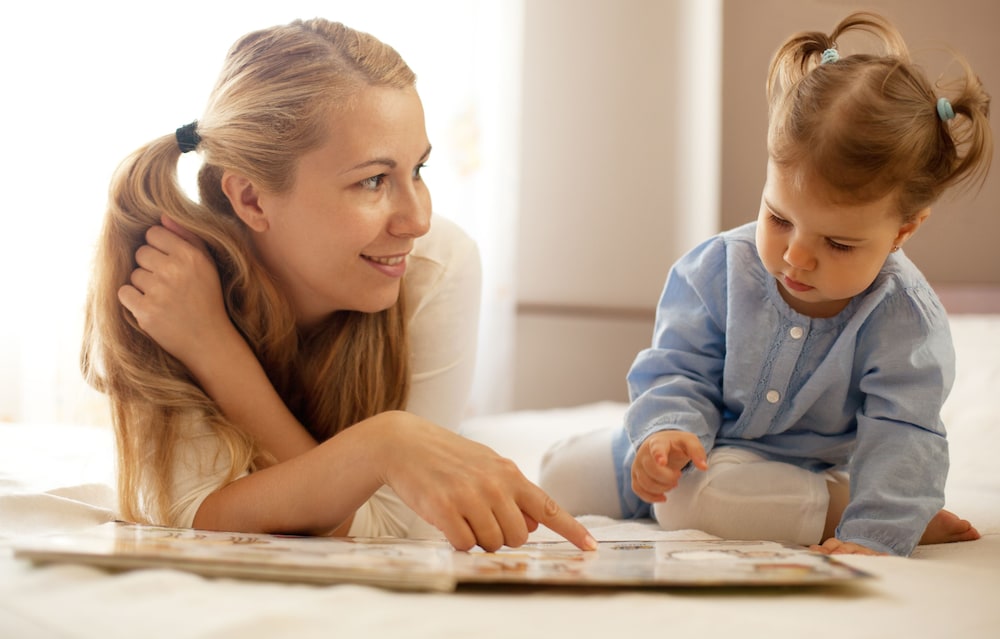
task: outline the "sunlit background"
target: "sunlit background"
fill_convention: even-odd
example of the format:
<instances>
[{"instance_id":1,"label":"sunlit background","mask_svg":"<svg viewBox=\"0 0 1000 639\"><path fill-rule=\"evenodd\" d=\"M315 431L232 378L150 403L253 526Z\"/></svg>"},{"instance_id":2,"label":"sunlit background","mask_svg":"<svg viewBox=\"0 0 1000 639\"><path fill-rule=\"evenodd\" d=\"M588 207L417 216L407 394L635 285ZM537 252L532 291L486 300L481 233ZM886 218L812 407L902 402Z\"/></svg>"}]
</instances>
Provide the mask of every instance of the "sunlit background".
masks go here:
<instances>
[{"instance_id":1,"label":"sunlit background","mask_svg":"<svg viewBox=\"0 0 1000 639\"><path fill-rule=\"evenodd\" d=\"M628 0L327 0L130 2L102 0L85 3L60 1L0 8L3 145L0 161L0 365L0 421L108 423L107 401L83 383L78 365L83 305L94 243L101 223L109 179L118 162L135 148L199 117L229 45L247 31L320 15L374 34L399 50L417 74L434 152L426 174L437 215L454 219L477 240L482 254L484 279L479 347L469 415L626 399L624 376L637 351L649 344L653 309L669 265L690 247L717 231L755 218L766 162L764 81L770 56L781 41L799 29L829 30L850 10L863 6L887 13L933 78L947 67L946 45L959 47L995 95L1000 82L996 0ZM1000 144L991 175L980 191L944 200L906 250L936 287L995 287L1000 280L995 238L1000 234ZM198 157L189 153L182 161L183 175L192 176Z\"/></svg>"},{"instance_id":2,"label":"sunlit background","mask_svg":"<svg viewBox=\"0 0 1000 639\"><path fill-rule=\"evenodd\" d=\"M82 329L82 311L94 243L101 223L109 179L118 162L138 146L200 116L228 47L245 32L295 19L322 16L371 33L395 47L417 74L434 153L425 176L431 187L436 214L454 219L479 241L488 264L484 289L484 319L499 316L487 307L510 302L509 264L504 264L503 242L512 235L512 164L515 143L521 2L480 0L384 1L286 0L275 2L212 2L183 0L161 3L103 0L96 2L24 3L0 10L5 35L0 40L3 79L2 228L0 235L0 304L0 421L105 423L108 415L105 399L82 383L77 360ZM182 178L189 183L199 161L190 153L182 163ZM492 366L488 353L480 362L481 368Z\"/></svg>"}]
</instances>

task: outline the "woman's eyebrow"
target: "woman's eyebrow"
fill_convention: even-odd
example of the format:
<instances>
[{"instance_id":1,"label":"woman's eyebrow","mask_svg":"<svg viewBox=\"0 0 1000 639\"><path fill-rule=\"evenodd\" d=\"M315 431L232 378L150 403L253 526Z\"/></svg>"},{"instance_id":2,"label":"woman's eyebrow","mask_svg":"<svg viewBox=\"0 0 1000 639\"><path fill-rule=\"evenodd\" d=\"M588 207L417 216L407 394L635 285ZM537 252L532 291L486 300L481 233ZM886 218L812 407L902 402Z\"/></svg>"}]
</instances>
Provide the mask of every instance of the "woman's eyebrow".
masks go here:
<instances>
[{"instance_id":1,"label":"woman's eyebrow","mask_svg":"<svg viewBox=\"0 0 1000 639\"><path fill-rule=\"evenodd\" d=\"M390 158L372 158L374 159L367 160L343 171L342 173L349 173L354 171L372 166L385 166L391 169L395 168L397 165L396 161Z\"/></svg>"},{"instance_id":2,"label":"woman's eyebrow","mask_svg":"<svg viewBox=\"0 0 1000 639\"><path fill-rule=\"evenodd\" d=\"M347 173L375 165L388 167L390 169L396 168L397 162L391 158L381 157L376 157L360 163L343 171L343 173ZM420 162L426 161L431 152L432 148L430 144L420 158Z\"/></svg>"}]
</instances>

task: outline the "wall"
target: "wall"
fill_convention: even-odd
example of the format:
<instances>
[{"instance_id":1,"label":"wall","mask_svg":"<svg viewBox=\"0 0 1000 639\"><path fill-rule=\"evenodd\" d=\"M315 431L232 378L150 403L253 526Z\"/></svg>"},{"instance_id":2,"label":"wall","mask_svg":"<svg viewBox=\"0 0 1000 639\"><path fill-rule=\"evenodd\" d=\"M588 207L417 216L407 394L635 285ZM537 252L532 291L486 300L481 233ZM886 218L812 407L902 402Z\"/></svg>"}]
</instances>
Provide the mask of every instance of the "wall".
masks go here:
<instances>
[{"instance_id":1,"label":"wall","mask_svg":"<svg viewBox=\"0 0 1000 639\"><path fill-rule=\"evenodd\" d=\"M556 406L603 399L626 399L624 377L636 352L650 343L654 306L670 264L692 244L717 228L717 81L712 73L693 75L694 59L707 60L709 70L717 66L718 3L704 0L665 2L658 0L537 0L525 2L521 189L518 240L514 408ZM697 215L680 215L682 209L696 211Z\"/></svg>"},{"instance_id":2,"label":"wall","mask_svg":"<svg viewBox=\"0 0 1000 639\"><path fill-rule=\"evenodd\" d=\"M649 344L655 303L670 264L699 239L754 218L764 178L766 111L763 88L770 54L792 32L808 28L828 30L857 4L840 0L531 0L525 3L522 163L516 287L517 307L513 409L544 408L626 397L624 376L637 351ZM994 244L1000 235L1000 162L995 161L993 174L978 196L943 200L906 250L936 284L1000 284L1000 264ZM944 58L927 50L949 41L962 49L994 94L1000 96L1000 40L994 36L1000 13L997 0L872 0L866 6L890 15L913 46L934 63Z\"/></svg>"}]
</instances>

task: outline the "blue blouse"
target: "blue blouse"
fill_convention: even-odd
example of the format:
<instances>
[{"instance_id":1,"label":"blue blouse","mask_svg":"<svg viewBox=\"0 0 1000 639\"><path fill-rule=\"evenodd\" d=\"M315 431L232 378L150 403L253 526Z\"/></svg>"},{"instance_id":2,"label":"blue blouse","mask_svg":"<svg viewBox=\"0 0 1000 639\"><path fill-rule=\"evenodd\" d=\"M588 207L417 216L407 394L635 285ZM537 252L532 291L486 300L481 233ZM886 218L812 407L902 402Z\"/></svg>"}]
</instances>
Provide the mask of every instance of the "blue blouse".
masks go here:
<instances>
[{"instance_id":1,"label":"blue blouse","mask_svg":"<svg viewBox=\"0 0 1000 639\"><path fill-rule=\"evenodd\" d=\"M625 478L636 448L651 433L669 428L696 433L708 452L715 446L741 446L773 459L816 471L840 467L850 472L851 498L836 533L838 539L905 556L911 553L931 518L943 507L949 453L940 411L954 380L954 353L946 312L922 274L901 252L891 254L873 284L833 318L812 318L795 312L781 297L774 277L765 271L754 246L755 222L712 237L686 255L672 268L659 303L652 346L639 353L627 377L631 401L624 426L630 443L616 448ZM623 489L623 503L637 500L627 484Z\"/></svg>"}]
</instances>

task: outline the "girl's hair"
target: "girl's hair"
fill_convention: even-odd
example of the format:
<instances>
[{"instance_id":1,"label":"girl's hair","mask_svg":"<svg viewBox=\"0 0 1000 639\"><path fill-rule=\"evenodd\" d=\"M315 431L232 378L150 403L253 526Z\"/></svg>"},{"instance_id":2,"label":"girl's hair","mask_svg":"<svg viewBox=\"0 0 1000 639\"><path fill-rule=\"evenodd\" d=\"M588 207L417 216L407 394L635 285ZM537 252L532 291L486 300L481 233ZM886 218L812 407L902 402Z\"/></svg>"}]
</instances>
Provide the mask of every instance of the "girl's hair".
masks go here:
<instances>
[{"instance_id":1,"label":"girl's hair","mask_svg":"<svg viewBox=\"0 0 1000 639\"><path fill-rule=\"evenodd\" d=\"M956 56L964 72L948 100L957 119L948 120L938 115L938 95L921 70L911 62L907 48L898 31L881 16L861 11L847 17L828 35L818 32L802 32L790 38L778 49L771 62L767 83L769 106L768 152L771 160L781 166L798 168L800 177L807 174L818 177L829 187L830 198L851 203L867 203L895 193L899 215L906 221L934 202L949 187L968 181L982 181L988 170L992 153L992 138L988 120L990 98L963 58ZM885 51L882 55L858 54L842 57L823 53L837 48L838 38L855 31L868 33L882 41Z\"/></svg>"},{"instance_id":2,"label":"girl's hair","mask_svg":"<svg viewBox=\"0 0 1000 639\"><path fill-rule=\"evenodd\" d=\"M182 444L184 420L204 420L226 444L231 478L251 467L263 452L226 418L182 365L145 334L117 298L117 290L129 281L137 249L145 243L145 233L165 213L206 242L218 268L228 314L255 353L284 402L318 440L325 440L344 428L376 413L404 407L409 387L408 353L404 327L403 294L394 306L380 313L337 312L321 327L305 335L297 330L292 308L252 250L247 227L239 220L221 189L221 175L227 168L246 175L265 189L281 193L292 186L297 158L324 143L328 119L334 110L351 108L353 96L366 86L413 87L416 78L395 50L369 35L318 18L262 30L243 36L230 50L203 117L197 122L198 148L204 159L198 178L200 203L187 198L179 186L176 167L181 152L174 134L156 139L127 158L114 175L88 296L81 364L86 380L110 396L118 455L118 492L122 517L135 521L171 522L171 482L175 450Z\"/></svg>"}]
</instances>

